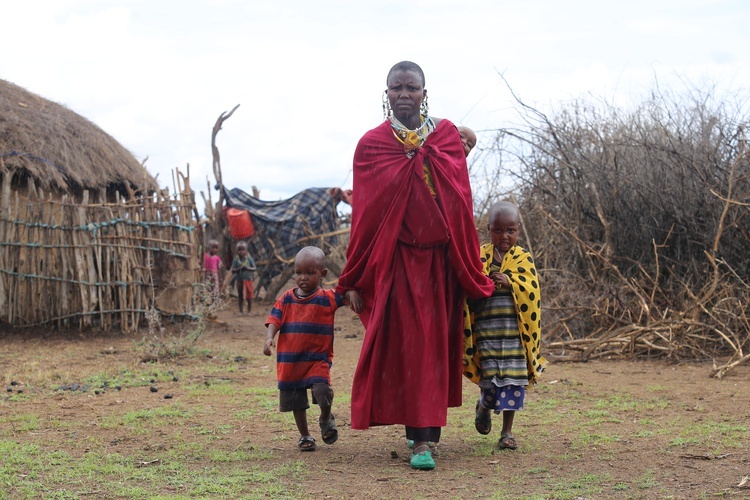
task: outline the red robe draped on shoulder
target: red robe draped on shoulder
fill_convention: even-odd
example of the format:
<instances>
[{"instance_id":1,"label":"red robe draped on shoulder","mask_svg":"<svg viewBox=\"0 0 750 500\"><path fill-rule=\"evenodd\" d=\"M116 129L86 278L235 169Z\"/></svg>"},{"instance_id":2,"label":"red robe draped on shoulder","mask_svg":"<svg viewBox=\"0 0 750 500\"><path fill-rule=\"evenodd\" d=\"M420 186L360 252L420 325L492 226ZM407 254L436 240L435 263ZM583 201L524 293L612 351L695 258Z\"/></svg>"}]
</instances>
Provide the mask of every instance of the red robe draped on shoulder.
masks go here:
<instances>
[{"instance_id":1,"label":"red robe draped on shoulder","mask_svg":"<svg viewBox=\"0 0 750 500\"><path fill-rule=\"evenodd\" d=\"M360 317L367 331L354 377L351 403L352 429L365 429L373 425L402 424L413 427L441 427L446 425L447 407L461 406L462 362L462 293L472 298L488 297L493 291L492 281L483 274L478 254L479 242L474 224L471 192L465 156L456 127L444 118L411 159L406 156L403 146L393 135L388 121L365 134L359 142L354 156L352 224L346 264L337 289L340 294L352 288L360 293L366 307ZM423 176L425 159L429 166L436 196L432 196Z\"/></svg>"}]
</instances>

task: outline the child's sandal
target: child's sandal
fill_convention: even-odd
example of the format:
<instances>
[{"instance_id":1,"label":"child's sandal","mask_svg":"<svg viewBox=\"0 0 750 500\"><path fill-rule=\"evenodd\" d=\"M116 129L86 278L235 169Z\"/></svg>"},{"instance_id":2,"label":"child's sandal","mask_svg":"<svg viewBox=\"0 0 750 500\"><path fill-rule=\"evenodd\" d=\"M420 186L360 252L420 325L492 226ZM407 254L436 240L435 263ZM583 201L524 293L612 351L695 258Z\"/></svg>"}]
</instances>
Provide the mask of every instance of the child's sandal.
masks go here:
<instances>
[{"instance_id":1,"label":"child's sandal","mask_svg":"<svg viewBox=\"0 0 750 500\"><path fill-rule=\"evenodd\" d=\"M314 438L311 436L301 436L298 442L298 447L302 452L311 451L316 451L316 444Z\"/></svg>"},{"instance_id":2,"label":"child's sandal","mask_svg":"<svg viewBox=\"0 0 750 500\"><path fill-rule=\"evenodd\" d=\"M334 415L330 414L329 420L325 423L319 421L322 437L323 441L327 444L332 444L336 442L338 438L338 431L335 422Z\"/></svg>"},{"instance_id":3,"label":"child's sandal","mask_svg":"<svg viewBox=\"0 0 750 500\"><path fill-rule=\"evenodd\" d=\"M479 402L477 402L475 412L475 427L478 433L485 435L490 434L492 425L491 415L491 411L483 408Z\"/></svg>"},{"instance_id":4,"label":"child's sandal","mask_svg":"<svg viewBox=\"0 0 750 500\"><path fill-rule=\"evenodd\" d=\"M498 442L498 448L501 450L505 449L516 450L517 448L517 443L514 437L508 434L506 434L501 436L500 440Z\"/></svg>"}]
</instances>

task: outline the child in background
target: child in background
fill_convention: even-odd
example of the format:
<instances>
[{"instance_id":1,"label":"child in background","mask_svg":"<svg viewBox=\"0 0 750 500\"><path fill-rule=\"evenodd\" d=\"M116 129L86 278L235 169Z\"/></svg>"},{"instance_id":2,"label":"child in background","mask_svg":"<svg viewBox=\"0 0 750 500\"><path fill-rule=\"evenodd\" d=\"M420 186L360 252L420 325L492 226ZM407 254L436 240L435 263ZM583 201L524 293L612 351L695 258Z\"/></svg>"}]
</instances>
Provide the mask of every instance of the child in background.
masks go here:
<instances>
[{"instance_id":1,"label":"child in background","mask_svg":"<svg viewBox=\"0 0 750 500\"><path fill-rule=\"evenodd\" d=\"M461 139L465 154L467 157L471 151L475 146L477 142L477 138L473 130L468 127L464 126L457 127Z\"/></svg>"},{"instance_id":2,"label":"child in background","mask_svg":"<svg viewBox=\"0 0 750 500\"><path fill-rule=\"evenodd\" d=\"M489 434L491 430L491 412L503 415L503 423L498 448L515 450L518 445L512 431L515 412L523 408L526 387L535 384L547 362L540 354L540 287L533 259L528 251L516 245L521 223L518 208L510 202L497 202L490 207L488 227L492 242L482 246L480 252L484 266L483 271L495 282L495 291L491 297L471 302L468 305L472 346L464 351L465 374L480 386L480 398L476 405L475 428L481 434Z\"/></svg>"},{"instance_id":3,"label":"child in background","mask_svg":"<svg viewBox=\"0 0 750 500\"><path fill-rule=\"evenodd\" d=\"M243 304L247 302L247 314L250 315L254 296L253 281L253 273L256 269L254 262L248 253L247 245L243 240L237 243L236 252L237 254L233 260L231 270L234 276L232 281L236 282L239 306L239 313L243 315Z\"/></svg>"},{"instance_id":4,"label":"child in background","mask_svg":"<svg viewBox=\"0 0 750 500\"><path fill-rule=\"evenodd\" d=\"M212 239L207 242L208 251L204 257L204 281L209 284L212 295L215 297L219 295L221 288L221 277L224 267L221 259L218 254L219 250L219 245L218 241Z\"/></svg>"},{"instance_id":5,"label":"child in background","mask_svg":"<svg viewBox=\"0 0 750 500\"><path fill-rule=\"evenodd\" d=\"M320 283L327 273L324 251L316 247L308 246L300 250L296 256L294 277L297 287L286 291L275 303L266 321L267 337L263 352L269 357L274 346L274 337L279 333L277 352L277 374L280 393L280 412L292 411L301 437L298 442L298 448L302 451L314 451L316 447L315 439L309 433L306 411L309 406L307 388L311 389L314 404L320 405L319 424L323 441L327 444L332 444L339 438L334 416L331 412L333 392L330 382L330 369L333 358L333 331L335 311L344 304L343 298L333 290L322 290Z\"/></svg>"}]
</instances>

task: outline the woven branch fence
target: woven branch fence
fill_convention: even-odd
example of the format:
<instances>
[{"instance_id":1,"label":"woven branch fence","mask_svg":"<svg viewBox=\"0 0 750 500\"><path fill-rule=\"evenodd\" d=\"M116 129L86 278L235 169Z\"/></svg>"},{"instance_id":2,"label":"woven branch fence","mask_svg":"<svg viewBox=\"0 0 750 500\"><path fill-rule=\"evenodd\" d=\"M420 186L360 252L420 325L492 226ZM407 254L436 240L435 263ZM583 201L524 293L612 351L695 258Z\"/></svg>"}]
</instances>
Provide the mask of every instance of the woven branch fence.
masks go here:
<instances>
[{"instance_id":1,"label":"woven branch fence","mask_svg":"<svg viewBox=\"0 0 750 500\"><path fill-rule=\"evenodd\" d=\"M59 192L45 193L35 188L32 181L22 191L13 185L14 176L2 175L0 206L0 321L17 327L52 325L62 328L94 326L106 330L118 328L124 331L136 330L149 312L155 308L163 314L185 316L190 314L196 284L199 280L199 240L194 199L187 177L178 175L178 194L172 197L165 192L128 199L116 195L114 200L107 200L105 192L84 191L80 200Z\"/></svg>"}]
</instances>

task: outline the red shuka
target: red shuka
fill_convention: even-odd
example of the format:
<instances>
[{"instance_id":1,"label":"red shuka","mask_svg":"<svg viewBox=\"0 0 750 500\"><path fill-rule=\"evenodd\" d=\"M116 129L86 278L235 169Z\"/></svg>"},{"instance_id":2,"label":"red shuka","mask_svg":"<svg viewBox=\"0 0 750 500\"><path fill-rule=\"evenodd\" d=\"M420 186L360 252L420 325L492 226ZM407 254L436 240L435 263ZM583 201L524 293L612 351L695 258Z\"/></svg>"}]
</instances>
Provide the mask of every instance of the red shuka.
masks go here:
<instances>
[{"instance_id":1,"label":"red shuka","mask_svg":"<svg viewBox=\"0 0 750 500\"><path fill-rule=\"evenodd\" d=\"M472 198L464 151L456 127L444 118L411 160L406 156L403 146L393 135L388 121L365 134L359 142L354 157L352 224L346 264L337 289L341 293L353 288L359 292L366 306L361 316L366 333L353 383L351 408L353 429L365 429L373 425L402 424L413 427L437 427L446 425L447 407L461 406L462 362L462 293L472 298L488 297L493 291L492 281L483 274L478 254L479 243L474 223ZM425 159L429 165L436 196L432 196L423 176Z\"/></svg>"}]
</instances>

